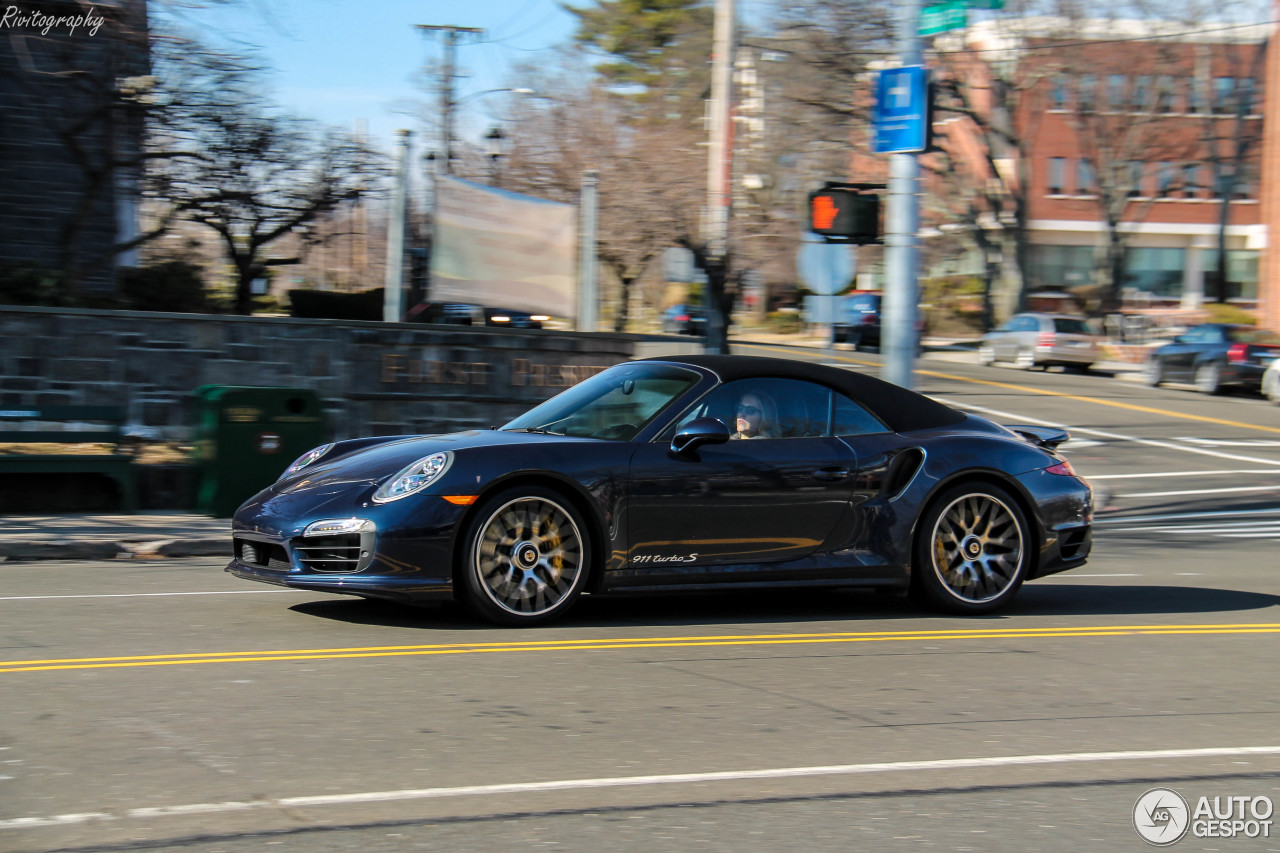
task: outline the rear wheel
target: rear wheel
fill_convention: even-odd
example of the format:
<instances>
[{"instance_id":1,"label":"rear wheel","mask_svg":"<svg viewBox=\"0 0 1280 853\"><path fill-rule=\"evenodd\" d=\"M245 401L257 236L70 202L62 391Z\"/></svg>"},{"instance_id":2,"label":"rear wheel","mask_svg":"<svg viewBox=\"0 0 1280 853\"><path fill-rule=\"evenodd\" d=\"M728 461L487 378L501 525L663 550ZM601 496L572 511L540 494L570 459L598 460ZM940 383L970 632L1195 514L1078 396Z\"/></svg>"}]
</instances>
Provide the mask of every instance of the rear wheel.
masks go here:
<instances>
[{"instance_id":1,"label":"rear wheel","mask_svg":"<svg viewBox=\"0 0 1280 853\"><path fill-rule=\"evenodd\" d=\"M1144 371L1143 379L1145 384L1151 387L1158 387L1163 381L1163 365L1157 358L1151 358L1148 362Z\"/></svg>"},{"instance_id":2,"label":"rear wheel","mask_svg":"<svg viewBox=\"0 0 1280 853\"><path fill-rule=\"evenodd\" d=\"M1195 373L1195 385L1198 391L1208 394L1218 394L1222 392L1221 377L1221 366L1216 362L1206 362L1197 367Z\"/></svg>"},{"instance_id":3,"label":"rear wheel","mask_svg":"<svg viewBox=\"0 0 1280 853\"><path fill-rule=\"evenodd\" d=\"M463 587L468 605L479 615L491 621L509 625L532 625L564 615L581 593L590 569L589 537L584 520L570 502L552 490L535 487L506 490L487 500L480 508L468 530L462 568Z\"/></svg>"},{"instance_id":4,"label":"rear wheel","mask_svg":"<svg viewBox=\"0 0 1280 853\"><path fill-rule=\"evenodd\" d=\"M928 508L918 524L914 553L913 588L926 603L947 612L969 614L991 612L1009 604L1025 579L1032 550L1032 542L1026 517L1011 496L1003 489L983 483L957 485L943 492Z\"/></svg>"}]
</instances>

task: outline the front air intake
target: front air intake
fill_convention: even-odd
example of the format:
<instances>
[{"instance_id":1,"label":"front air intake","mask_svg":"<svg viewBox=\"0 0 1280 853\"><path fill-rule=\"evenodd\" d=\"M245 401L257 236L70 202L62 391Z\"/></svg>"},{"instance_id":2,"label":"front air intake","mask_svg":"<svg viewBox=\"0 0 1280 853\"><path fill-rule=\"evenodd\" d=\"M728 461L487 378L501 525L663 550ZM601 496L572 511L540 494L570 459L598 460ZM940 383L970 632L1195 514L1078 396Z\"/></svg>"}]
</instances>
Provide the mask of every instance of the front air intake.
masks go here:
<instances>
[{"instance_id":1,"label":"front air intake","mask_svg":"<svg viewBox=\"0 0 1280 853\"><path fill-rule=\"evenodd\" d=\"M357 533L303 538L294 540L293 550L300 566L306 571L326 573L349 573L361 571L367 564L370 551L362 542L362 535Z\"/></svg>"}]
</instances>

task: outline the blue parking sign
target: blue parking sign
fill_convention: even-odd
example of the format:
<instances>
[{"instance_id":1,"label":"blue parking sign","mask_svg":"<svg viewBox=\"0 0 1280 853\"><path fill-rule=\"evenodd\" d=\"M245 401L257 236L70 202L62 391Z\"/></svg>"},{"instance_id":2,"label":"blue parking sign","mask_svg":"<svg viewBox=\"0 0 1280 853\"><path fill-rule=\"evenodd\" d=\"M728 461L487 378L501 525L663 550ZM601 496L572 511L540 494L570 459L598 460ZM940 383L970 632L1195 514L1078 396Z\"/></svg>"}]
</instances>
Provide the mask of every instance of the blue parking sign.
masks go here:
<instances>
[{"instance_id":1,"label":"blue parking sign","mask_svg":"<svg viewBox=\"0 0 1280 853\"><path fill-rule=\"evenodd\" d=\"M929 137L929 99L928 72L922 65L880 70L876 82L876 94L872 119L874 135L873 150L878 153L917 153L927 150Z\"/></svg>"}]
</instances>

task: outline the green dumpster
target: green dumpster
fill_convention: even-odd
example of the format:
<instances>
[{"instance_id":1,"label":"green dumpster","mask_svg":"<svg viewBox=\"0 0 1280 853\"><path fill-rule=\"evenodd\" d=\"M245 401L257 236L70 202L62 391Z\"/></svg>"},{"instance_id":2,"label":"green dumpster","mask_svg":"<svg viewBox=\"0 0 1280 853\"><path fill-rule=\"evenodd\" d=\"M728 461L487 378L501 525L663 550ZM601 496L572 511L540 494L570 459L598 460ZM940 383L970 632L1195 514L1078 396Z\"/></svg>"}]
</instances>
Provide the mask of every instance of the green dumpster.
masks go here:
<instances>
[{"instance_id":1,"label":"green dumpster","mask_svg":"<svg viewBox=\"0 0 1280 853\"><path fill-rule=\"evenodd\" d=\"M309 390L275 387L229 386L207 385L193 391L195 423L195 459L198 470L197 509L213 517L229 517L246 500L275 481L293 460L326 440L327 430L318 395Z\"/></svg>"}]
</instances>

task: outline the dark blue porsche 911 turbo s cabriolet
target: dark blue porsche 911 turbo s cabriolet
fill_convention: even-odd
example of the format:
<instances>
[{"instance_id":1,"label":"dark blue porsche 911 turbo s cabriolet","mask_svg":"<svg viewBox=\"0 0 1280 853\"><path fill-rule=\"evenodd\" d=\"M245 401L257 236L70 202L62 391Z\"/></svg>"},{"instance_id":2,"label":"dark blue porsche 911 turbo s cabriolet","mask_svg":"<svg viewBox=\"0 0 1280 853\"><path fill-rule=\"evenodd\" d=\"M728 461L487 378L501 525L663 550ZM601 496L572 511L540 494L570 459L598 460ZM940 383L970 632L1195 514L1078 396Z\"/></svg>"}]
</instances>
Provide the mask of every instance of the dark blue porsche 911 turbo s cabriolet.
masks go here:
<instances>
[{"instance_id":1,"label":"dark blue porsche 911 turbo s cabriolet","mask_svg":"<svg viewBox=\"0 0 1280 853\"><path fill-rule=\"evenodd\" d=\"M1067 433L1042 427L1004 427L880 380L843 369L780 359L711 355L643 360L619 364L565 391L498 429L447 434L354 439L320 446L297 460L276 483L245 503L233 517L234 559L226 570L240 577L296 588L415 603L460 598L480 616L504 624L532 625L564 614L581 594L758 588L784 585L857 587L908 592L947 612L986 613L1008 604L1023 582L1084 564L1091 546L1091 488L1055 450Z\"/></svg>"}]
</instances>

